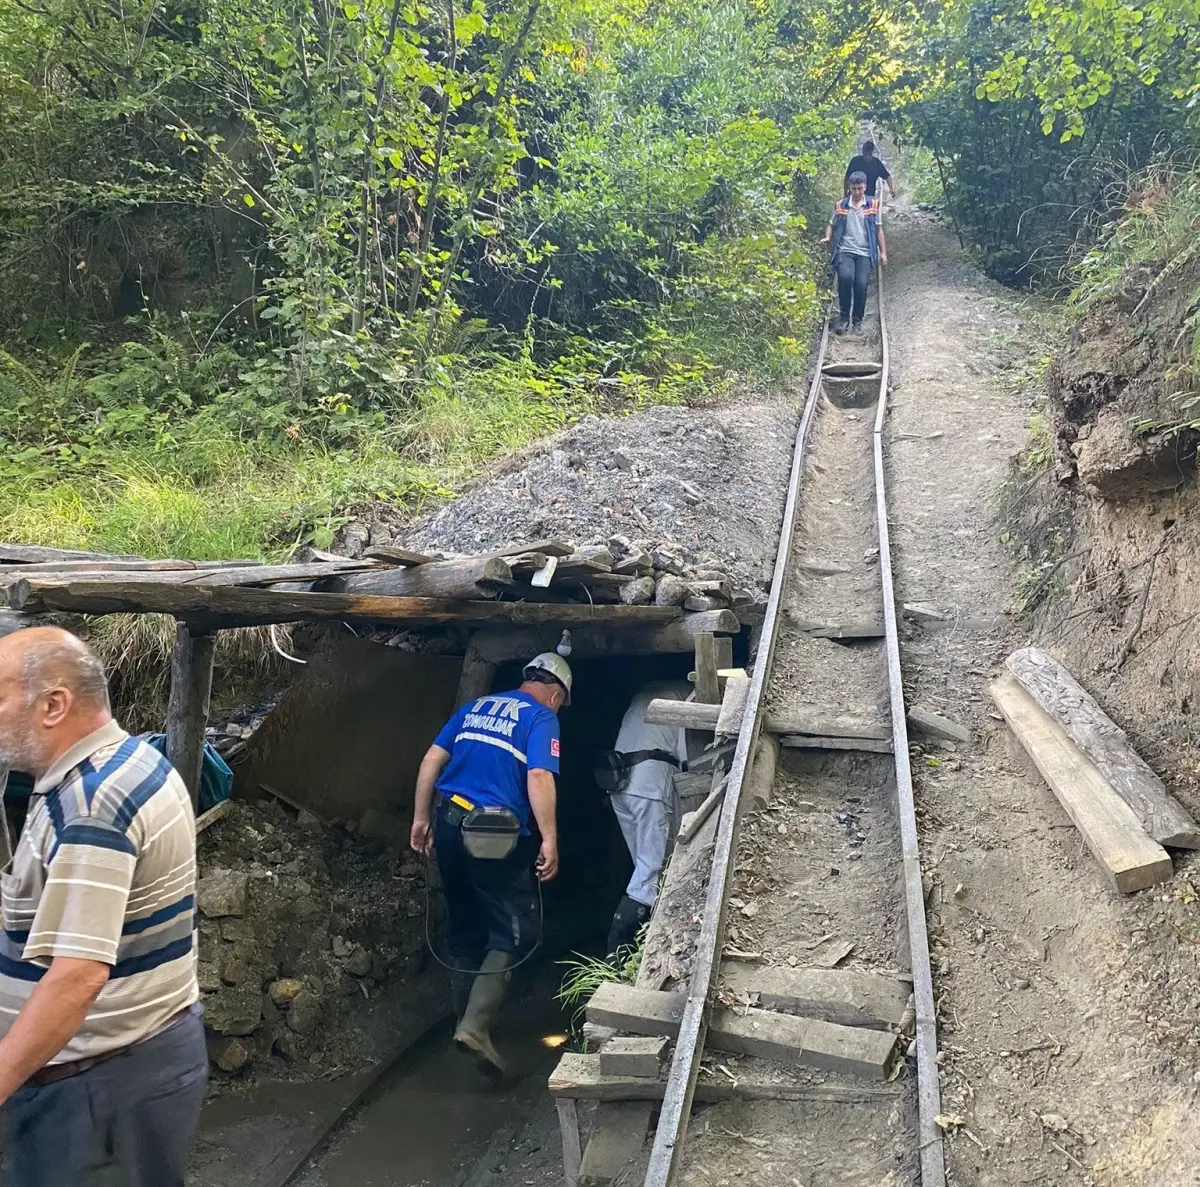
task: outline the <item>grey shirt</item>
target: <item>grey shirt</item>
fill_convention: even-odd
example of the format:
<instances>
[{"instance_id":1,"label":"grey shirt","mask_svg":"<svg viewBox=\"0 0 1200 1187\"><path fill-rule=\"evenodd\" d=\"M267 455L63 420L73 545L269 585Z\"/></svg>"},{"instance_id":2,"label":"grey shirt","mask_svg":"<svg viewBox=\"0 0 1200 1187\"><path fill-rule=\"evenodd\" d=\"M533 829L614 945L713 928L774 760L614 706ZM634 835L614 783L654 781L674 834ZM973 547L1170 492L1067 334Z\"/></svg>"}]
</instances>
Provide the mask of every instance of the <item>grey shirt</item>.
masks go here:
<instances>
[{"instance_id":1,"label":"grey shirt","mask_svg":"<svg viewBox=\"0 0 1200 1187\"><path fill-rule=\"evenodd\" d=\"M847 209L844 214L845 226L840 246L841 251L848 254L862 256L870 256L870 250L866 222L866 213L867 203L865 199L861 206L855 207L851 201L847 203Z\"/></svg>"}]
</instances>

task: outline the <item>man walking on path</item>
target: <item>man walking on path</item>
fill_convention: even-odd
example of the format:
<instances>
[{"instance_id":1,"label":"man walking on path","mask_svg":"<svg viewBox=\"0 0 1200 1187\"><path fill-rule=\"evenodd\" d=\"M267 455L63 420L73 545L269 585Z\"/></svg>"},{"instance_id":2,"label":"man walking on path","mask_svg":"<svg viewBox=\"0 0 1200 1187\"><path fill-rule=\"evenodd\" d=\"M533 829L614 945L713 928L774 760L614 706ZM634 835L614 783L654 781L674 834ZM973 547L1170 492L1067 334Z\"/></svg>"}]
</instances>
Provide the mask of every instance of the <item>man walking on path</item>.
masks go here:
<instances>
[{"instance_id":1,"label":"man walking on path","mask_svg":"<svg viewBox=\"0 0 1200 1187\"><path fill-rule=\"evenodd\" d=\"M887 265L886 241L883 229L879 224L877 200L866 196L866 179L863 173L855 172L849 178L850 196L841 200L835 207L824 236L824 242L831 245L831 266L837 275L840 315L834 333L842 334L852 327L855 332L860 331L865 312L870 273L877 262Z\"/></svg>"},{"instance_id":2,"label":"man walking on path","mask_svg":"<svg viewBox=\"0 0 1200 1187\"><path fill-rule=\"evenodd\" d=\"M488 695L467 703L449 719L424 757L417 778L410 848L427 856L435 851L448 912L447 949L457 1026L453 1041L459 1048L480 1058L485 1071L504 1072L504 1064L490 1037L491 1024L505 996L512 968L536 946L540 921L534 877L545 883L558 872L555 775L559 772L560 746L557 711L569 703L572 677L567 661L551 651L534 657L524 668L522 684L516 690ZM541 839L535 860L530 818L535 819Z\"/></svg>"},{"instance_id":3,"label":"man walking on path","mask_svg":"<svg viewBox=\"0 0 1200 1187\"><path fill-rule=\"evenodd\" d=\"M849 163L844 175L843 192L848 191L851 175L855 173L862 173L866 180L865 194L871 198L877 197L877 186L881 183L886 183L889 196L894 200L896 192L887 167L876 154L876 147L873 141L867 139L862 146L861 154L854 156Z\"/></svg>"},{"instance_id":4,"label":"man walking on path","mask_svg":"<svg viewBox=\"0 0 1200 1187\"><path fill-rule=\"evenodd\" d=\"M191 801L181 778L155 748L127 734L112 718L104 671L96 655L74 636L56 628L27 628L0 639L0 763L30 773L35 780L26 821L0 893L0 1098L5 1156L4 1187L181 1187L206 1088L207 1064L194 949L195 823Z\"/></svg>"}]
</instances>

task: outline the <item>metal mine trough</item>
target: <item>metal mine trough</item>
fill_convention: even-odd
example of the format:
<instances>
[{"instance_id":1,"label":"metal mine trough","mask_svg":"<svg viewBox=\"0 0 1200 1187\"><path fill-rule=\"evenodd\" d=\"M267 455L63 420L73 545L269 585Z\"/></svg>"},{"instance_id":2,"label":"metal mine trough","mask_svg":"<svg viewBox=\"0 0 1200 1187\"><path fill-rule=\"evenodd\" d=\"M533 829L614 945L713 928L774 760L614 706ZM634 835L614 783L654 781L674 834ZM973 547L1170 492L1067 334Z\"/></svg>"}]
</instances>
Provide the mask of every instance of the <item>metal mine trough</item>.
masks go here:
<instances>
[{"instance_id":1,"label":"metal mine trough","mask_svg":"<svg viewBox=\"0 0 1200 1187\"><path fill-rule=\"evenodd\" d=\"M822 389L829 402L840 408L856 408L872 406L879 400L882 365L877 362L840 362L827 364L821 368Z\"/></svg>"}]
</instances>

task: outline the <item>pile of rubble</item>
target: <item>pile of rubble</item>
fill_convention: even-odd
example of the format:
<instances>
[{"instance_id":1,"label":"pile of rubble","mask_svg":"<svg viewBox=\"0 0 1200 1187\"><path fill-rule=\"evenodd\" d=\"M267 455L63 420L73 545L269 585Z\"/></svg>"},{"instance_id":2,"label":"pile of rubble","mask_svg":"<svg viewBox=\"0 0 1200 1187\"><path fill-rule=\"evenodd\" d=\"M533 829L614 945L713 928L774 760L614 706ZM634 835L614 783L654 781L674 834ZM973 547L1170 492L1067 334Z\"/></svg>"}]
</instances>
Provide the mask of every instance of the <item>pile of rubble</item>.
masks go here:
<instances>
[{"instance_id":1,"label":"pile of rubble","mask_svg":"<svg viewBox=\"0 0 1200 1187\"><path fill-rule=\"evenodd\" d=\"M324 1073L366 1054L368 1043L356 1020L388 984L407 980L423 964L424 892L419 862L399 856L399 839L360 835L340 827L325 828L316 818L270 801L232 801L227 814L201 835L197 904L200 916L199 973L213 1064L227 1074L266 1069L276 1078Z\"/></svg>"}]
</instances>

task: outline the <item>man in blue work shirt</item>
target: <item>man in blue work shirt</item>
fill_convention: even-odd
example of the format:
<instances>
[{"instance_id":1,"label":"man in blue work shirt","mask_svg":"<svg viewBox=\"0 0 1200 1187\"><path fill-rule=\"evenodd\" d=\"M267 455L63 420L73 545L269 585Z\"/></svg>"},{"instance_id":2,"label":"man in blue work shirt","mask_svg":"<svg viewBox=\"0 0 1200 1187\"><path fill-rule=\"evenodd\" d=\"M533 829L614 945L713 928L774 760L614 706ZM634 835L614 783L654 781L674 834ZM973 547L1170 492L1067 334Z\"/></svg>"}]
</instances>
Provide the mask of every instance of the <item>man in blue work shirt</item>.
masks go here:
<instances>
[{"instance_id":1,"label":"man in blue work shirt","mask_svg":"<svg viewBox=\"0 0 1200 1187\"><path fill-rule=\"evenodd\" d=\"M559 769L560 746L557 711L570 703L572 674L564 658L549 651L536 657L522 670L523 682L517 690L483 696L464 705L447 722L424 757L418 773L410 845L415 852L436 855L448 912L447 946L458 1025L453 1039L459 1048L480 1057L486 1070L505 1070L491 1039L490 1025L505 995L512 968L537 944L540 922L534 872L540 882L552 879L558 871L555 776ZM531 816L541 837L535 861Z\"/></svg>"}]
</instances>

